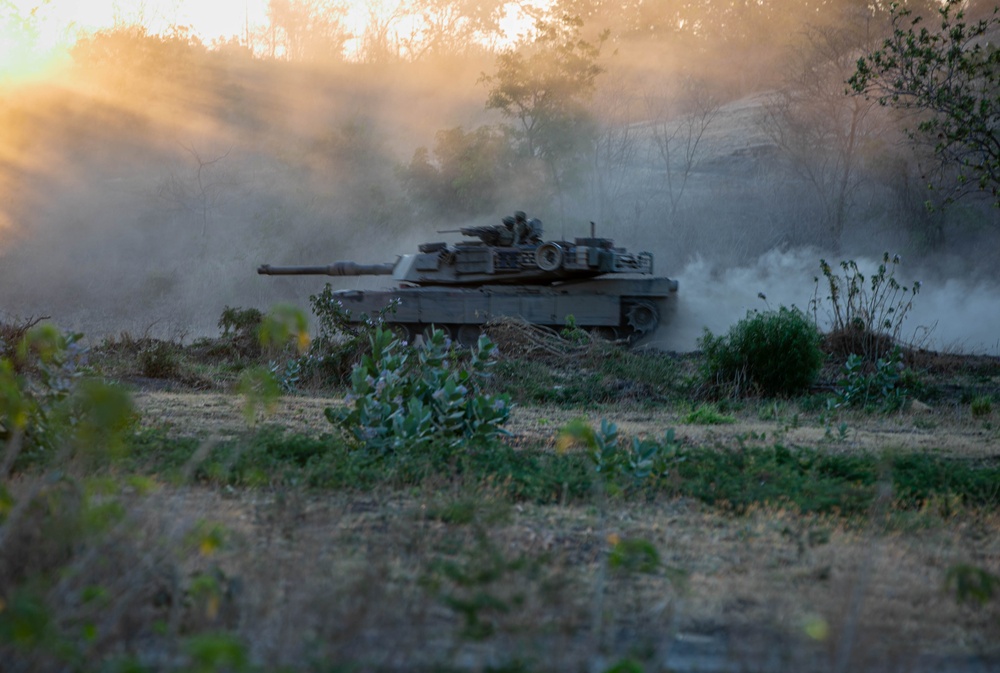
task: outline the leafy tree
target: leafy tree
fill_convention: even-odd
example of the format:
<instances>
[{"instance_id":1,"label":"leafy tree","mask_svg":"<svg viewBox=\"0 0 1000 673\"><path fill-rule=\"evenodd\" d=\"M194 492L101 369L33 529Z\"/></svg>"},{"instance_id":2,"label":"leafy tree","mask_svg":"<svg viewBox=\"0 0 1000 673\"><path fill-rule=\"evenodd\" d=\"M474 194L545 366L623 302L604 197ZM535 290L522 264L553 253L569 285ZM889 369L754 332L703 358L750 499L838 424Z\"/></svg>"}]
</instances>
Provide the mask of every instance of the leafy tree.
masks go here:
<instances>
[{"instance_id":1,"label":"leafy tree","mask_svg":"<svg viewBox=\"0 0 1000 673\"><path fill-rule=\"evenodd\" d=\"M721 108L720 98L705 80L686 78L673 90L664 91L661 95L647 94L646 101L658 173L662 170L662 184L660 188L669 202L668 221L676 221L680 203L692 174L701 156L699 149L702 140L711 125L719 115Z\"/></svg>"},{"instance_id":2,"label":"leafy tree","mask_svg":"<svg viewBox=\"0 0 1000 673\"><path fill-rule=\"evenodd\" d=\"M274 58L279 56L292 61L337 61L342 59L344 45L349 37L349 32L342 23L347 11L346 5L328 0L269 0L267 11L270 27L268 38L269 55Z\"/></svg>"},{"instance_id":3,"label":"leafy tree","mask_svg":"<svg viewBox=\"0 0 1000 673\"><path fill-rule=\"evenodd\" d=\"M620 78L609 77L606 85L601 87L595 98L593 108L595 115L600 121L590 162L589 183L585 191L583 207L591 212L597 221L622 223L630 219L634 225L650 199L644 180L637 180L632 168L638 161L645 143L640 125L644 120L643 111L629 85Z\"/></svg>"},{"instance_id":4,"label":"leafy tree","mask_svg":"<svg viewBox=\"0 0 1000 673\"><path fill-rule=\"evenodd\" d=\"M407 14L407 6L405 0L368 0L365 4L367 16L358 55L363 63L387 63L399 60L402 52L398 32L398 24Z\"/></svg>"},{"instance_id":5,"label":"leafy tree","mask_svg":"<svg viewBox=\"0 0 1000 673\"><path fill-rule=\"evenodd\" d=\"M501 0L412 0L410 11L420 19L421 24L407 44L411 60L417 60L424 56L460 54L467 51L480 40L485 40L497 34L505 3Z\"/></svg>"},{"instance_id":6,"label":"leafy tree","mask_svg":"<svg viewBox=\"0 0 1000 673\"><path fill-rule=\"evenodd\" d=\"M781 151L794 175L806 179L821 206L825 238L835 251L839 249L855 200L855 195L864 180L863 169L866 148L884 132L885 121L874 103L858 97L844 95L844 82L852 71L855 53L873 44L871 16L845 13L836 25L807 26L802 32L804 42L788 59L791 69L784 85L769 97L760 121L761 128Z\"/></svg>"},{"instance_id":7,"label":"leafy tree","mask_svg":"<svg viewBox=\"0 0 1000 673\"><path fill-rule=\"evenodd\" d=\"M972 23L966 23L962 0L948 0L938 11L940 27L934 30L923 25L925 15L897 5L892 8L892 34L881 46L859 59L849 84L855 92L874 97L882 105L915 114L916 126L906 131L915 143L929 145L941 165L957 173L957 184L948 201L978 189L989 192L1000 206L1000 140L997 136L1000 113L1000 52L988 39L1000 26L1000 16L997 8L987 17Z\"/></svg>"},{"instance_id":8,"label":"leafy tree","mask_svg":"<svg viewBox=\"0 0 1000 673\"><path fill-rule=\"evenodd\" d=\"M638 0L557 0L547 11L549 16L579 16L587 25L598 25L610 30L615 37L630 36L664 37L678 33L685 24L686 14L693 10L685 0L660 0L653 2ZM705 3L697 3L695 8L702 13L705 9ZM538 18L542 17L544 10L540 10Z\"/></svg>"},{"instance_id":9,"label":"leafy tree","mask_svg":"<svg viewBox=\"0 0 1000 673\"><path fill-rule=\"evenodd\" d=\"M177 94L171 87L191 88L204 80L203 66L206 62L207 50L200 40L183 28L174 27L169 33L161 35L151 34L144 26L121 26L96 32L79 39L70 50L73 63L83 75L94 78L103 89L116 94L134 97L143 96L168 98Z\"/></svg>"},{"instance_id":10,"label":"leafy tree","mask_svg":"<svg viewBox=\"0 0 1000 673\"><path fill-rule=\"evenodd\" d=\"M439 215L472 216L495 212L501 204L500 187L514 180L515 158L506 133L492 126L482 126L468 133L460 127L438 131L432 157L426 148L418 148L408 166L403 171L403 179L409 192L426 203Z\"/></svg>"},{"instance_id":11,"label":"leafy tree","mask_svg":"<svg viewBox=\"0 0 1000 673\"><path fill-rule=\"evenodd\" d=\"M385 228L400 220L398 184L395 178L395 163L385 137L373 120L358 116L345 120L330 131L308 140L301 150L301 165L309 168L302 176L304 180L309 180L315 189L332 182L342 186L335 198L321 206L317 203L322 218L328 217L331 208L371 227Z\"/></svg>"},{"instance_id":12,"label":"leafy tree","mask_svg":"<svg viewBox=\"0 0 1000 673\"><path fill-rule=\"evenodd\" d=\"M589 150L594 134L594 123L588 108L598 76L605 70L598 62L602 44L609 34L605 31L594 45L579 37L583 22L577 17L562 17L559 21L540 22L537 26L539 32L534 42L519 49L507 49L497 57L497 71L491 75L483 74L480 81L489 87L486 107L497 111L514 123L511 129L522 156L544 162L558 186L566 176L569 160Z\"/></svg>"},{"instance_id":13,"label":"leafy tree","mask_svg":"<svg viewBox=\"0 0 1000 673\"><path fill-rule=\"evenodd\" d=\"M20 7L11 0L0 0L0 34L4 35L4 42L1 48L4 62L0 69L0 75L15 74L23 74L24 68L31 68L39 42L39 6L31 9Z\"/></svg>"}]
</instances>

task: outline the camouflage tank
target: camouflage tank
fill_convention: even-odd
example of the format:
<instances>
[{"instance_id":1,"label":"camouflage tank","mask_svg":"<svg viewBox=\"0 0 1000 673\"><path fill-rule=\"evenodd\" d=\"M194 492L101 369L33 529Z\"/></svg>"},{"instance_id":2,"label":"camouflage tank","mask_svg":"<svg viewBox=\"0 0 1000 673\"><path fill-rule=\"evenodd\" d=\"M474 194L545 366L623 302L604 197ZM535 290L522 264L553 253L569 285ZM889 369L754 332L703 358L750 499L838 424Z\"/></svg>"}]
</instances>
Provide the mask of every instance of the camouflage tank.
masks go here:
<instances>
[{"instance_id":1,"label":"camouflage tank","mask_svg":"<svg viewBox=\"0 0 1000 673\"><path fill-rule=\"evenodd\" d=\"M377 290L339 290L333 294L358 322L396 301L396 311L386 314L386 322L405 338L413 338L434 326L465 345L475 344L485 323L496 316L516 316L534 324L562 328L571 317L575 325L610 339L624 339L633 344L646 340L659 328L676 300L677 280L653 276L653 254L646 252L632 253L614 246L612 239L595 237L592 222L590 236L569 241L543 240L541 222L517 213L496 226L470 227L438 233L459 233L471 239L454 244L435 242L420 245L417 253L400 256L395 263L369 264L342 261L326 266L279 267L262 264L257 273L267 275L392 276L395 287Z\"/></svg>"}]
</instances>

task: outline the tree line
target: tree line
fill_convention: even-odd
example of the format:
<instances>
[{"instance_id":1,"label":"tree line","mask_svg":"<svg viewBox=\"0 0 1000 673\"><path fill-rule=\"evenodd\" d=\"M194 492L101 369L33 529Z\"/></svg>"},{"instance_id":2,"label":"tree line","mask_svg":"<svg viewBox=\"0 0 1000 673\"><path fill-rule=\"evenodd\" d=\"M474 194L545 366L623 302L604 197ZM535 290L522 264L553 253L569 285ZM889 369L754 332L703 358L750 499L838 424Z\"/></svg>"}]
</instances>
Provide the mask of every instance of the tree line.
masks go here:
<instances>
[{"instance_id":1,"label":"tree line","mask_svg":"<svg viewBox=\"0 0 1000 673\"><path fill-rule=\"evenodd\" d=\"M347 3L336 0L270 0L266 26L248 26L242 36L207 46L182 27L158 36L131 24L82 37L71 52L76 67L113 92L142 92L144 100L188 106L192 89L238 90L235 63L257 67L285 63L381 76L387 72L459 62L479 64L477 81L455 84L477 87L482 113L473 124L454 125L448 118L390 173L417 212L456 219L495 214L514 193L525 207L600 220L643 236L660 231L693 248L714 237L703 224L714 193L724 189L732 201L760 199L760 212L743 224L747 238L769 244L820 244L835 249L865 235L858 222L900 233L916 248L932 250L971 227L995 229L1000 159L996 137L998 51L989 43L999 23L994 5L966 0L890 2L876 0L556 0L551 3L518 3L533 23L518 40L503 42L502 19L511 8L505 0L369 0L363 28L350 27ZM717 138L723 116L740 100L754 100L750 140L721 152ZM220 115L250 114L235 93ZM765 203L780 203L781 213L764 214ZM966 205L960 212L948 207L959 198ZM755 182L740 188L737 177Z\"/></svg>"}]
</instances>

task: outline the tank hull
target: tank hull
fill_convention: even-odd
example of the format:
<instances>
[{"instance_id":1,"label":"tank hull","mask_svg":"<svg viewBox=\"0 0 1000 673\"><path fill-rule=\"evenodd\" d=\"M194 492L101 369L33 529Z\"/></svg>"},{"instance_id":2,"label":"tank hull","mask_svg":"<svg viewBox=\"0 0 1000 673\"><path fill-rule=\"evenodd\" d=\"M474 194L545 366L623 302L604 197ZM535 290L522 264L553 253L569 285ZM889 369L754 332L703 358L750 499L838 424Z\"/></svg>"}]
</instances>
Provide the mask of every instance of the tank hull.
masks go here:
<instances>
[{"instance_id":1,"label":"tank hull","mask_svg":"<svg viewBox=\"0 0 1000 673\"><path fill-rule=\"evenodd\" d=\"M453 338L468 346L474 343L485 323L494 318L505 316L522 318L530 323L560 328L571 318L576 326L593 331L614 339L626 339L633 344L655 332L665 321L671 311L677 290L677 281L666 278L624 278L611 277L568 282L543 286L485 285L473 288L429 287L399 287L381 290L341 290L333 294L359 322L363 315L373 315L392 302L397 304L394 312L386 313L385 320L407 338L414 338L432 326L445 330Z\"/></svg>"}]
</instances>

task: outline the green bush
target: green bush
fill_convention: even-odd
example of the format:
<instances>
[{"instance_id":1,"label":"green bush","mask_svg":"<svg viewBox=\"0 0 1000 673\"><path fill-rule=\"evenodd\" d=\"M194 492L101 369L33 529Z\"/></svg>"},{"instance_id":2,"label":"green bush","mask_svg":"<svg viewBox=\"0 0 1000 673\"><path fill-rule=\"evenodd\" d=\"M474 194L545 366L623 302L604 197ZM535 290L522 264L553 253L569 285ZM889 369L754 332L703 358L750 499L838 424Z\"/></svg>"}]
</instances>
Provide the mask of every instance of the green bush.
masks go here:
<instances>
[{"instance_id":1,"label":"green bush","mask_svg":"<svg viewBox=\"0 0 1000 673\"><path fill-rule=\"evenodd\" d=\"M481 336L477 347L471 349L466 360L460 362L441 330L435 330L423 348L409 346L398 340L390 331L377 326L370 339L371 350L354 369L351 376L352 390L349 407L327 408L325 414L329 421L345 430L366 447L382 454L425 450L434 446L454 448L466 442L476 443L496 437L509 416L510 404L507 395L491 396L481 392L481 381L493 364L494 346L486 335Z\"/></svg>"},{"instance_id":2,"label":"green bush","mask_svg":"<svg viewBox=\"0 0 1000 673\"><path fill-rule=\"evenodd\" d=\"M322 385L342 385L349 382L352 370L370 350L370 342L375 330L385 328L385 316L395 312L396 304L392 303L382 309L375 316L359 315L355 321L350 312L335 295L332 286L328 283L320 293L309 297L311 308L319 323L318 332L311 341L308 352L299 359L296 371L299 378L311 380Z\"/></svg>"},{"instance_id":3,"label":"green bush","mask_svg":"<svg viewBox=\"0 0 1000 673\"><path fill-rule=\"evenodd\" d=\"M683 417L682 422L686 424L703 425L716 425L731 424L736 422L735 417L729 416L722 413L712 405L703 405L693 410Z\"/></svg>"},{"instance_id":4,"label":"green bush","mask_svg":"<svg viewBox=\"0 0 1000 673\"><path fill-rule=\"evenodd\" d=\"M20 462L42 460L60 451L71 455L74 450L103 451L114 447L101 445L102 434L112 421L126 423L132 414L130 402L122 392L107 384L84 376L88 351L82 344L81 334L64 334L52 325L45 324L29 329L19 344L15 358L0 358L0 441L6 448L5 464L9 470L16 456Z\"/></svg>"},{"instance_id":5,"label":"green bush","mask_svg":"<svg viewBox=\"0 0 1000 673\"><path fill-rule=\"evenodd\" d=\"M971 413L974 418L982 418L988 416L992 413L992 398L989 396L978 396L971 401L970 406Z\"/></svg>"},{"instance_id":6,"label":"green bush","mask_svg":"<svg viewBox=\"0 0 1000 673\"><path fill-rule=\"evenodd\" d=\"M222 337L230 334L247 337L256 340L258 331L264 317L261 311L255 308L249 308L231 307L226 305L218 322L218 326L222 331Z\"/></svg>"},{"instance_id":7,"label":"green bush","mask_svg":"<svg viewBox=\"0 0 1000 673\"><path fill-rule=\"evenodd\" d=\"M821 338L814 322L798 309L782 307L778 311L750 312L723 337L714 336L708 329L699 342L705 356L703 375L709 386L737 395L757 391L768 396L791 395L805 391L815 380L823 363L823 354L820 347Z\"/></svg>"},{"instance_id":8,"label":"green bush","mask_svg":"<svg viewBox=\"0 0 1000 673\"><path fill-rule=\"evenodd\" d=\"M259 309L249 308L231 307L226 305L217 324L221 331L220 337L211 344L211 352L234 359L256 360L262 355L260 332L265 316Z\"/></svg>"},{"instance_id":9,"label":"green bush","mask_svg":"<svg viewBox=\"0 0 1000 673\"><path fill-rule=\"evenodd\" d=\"M867 368L862 356L854 353L850 354L841 369L842 377L838 382L836 394L829 404L830 408L853 407L867 407L878 404L885 411L895 411L901 408L906 400L908 391L900 377L903 370L901 350L897 347L890 353L876 361L873 367Z\"/></svg>"},{"instance_id":10,"label":"green bush","mask_svg":"<svg viewBox=\"0 0 1000 673\"><path fill-rule=\"evenodd\" d=\"M139 353L139 364L142 375L149 378L166 379L176 378L181 370L179 349L171 343L157 340L152 342Z\"/></svg>"}]
</instances>

